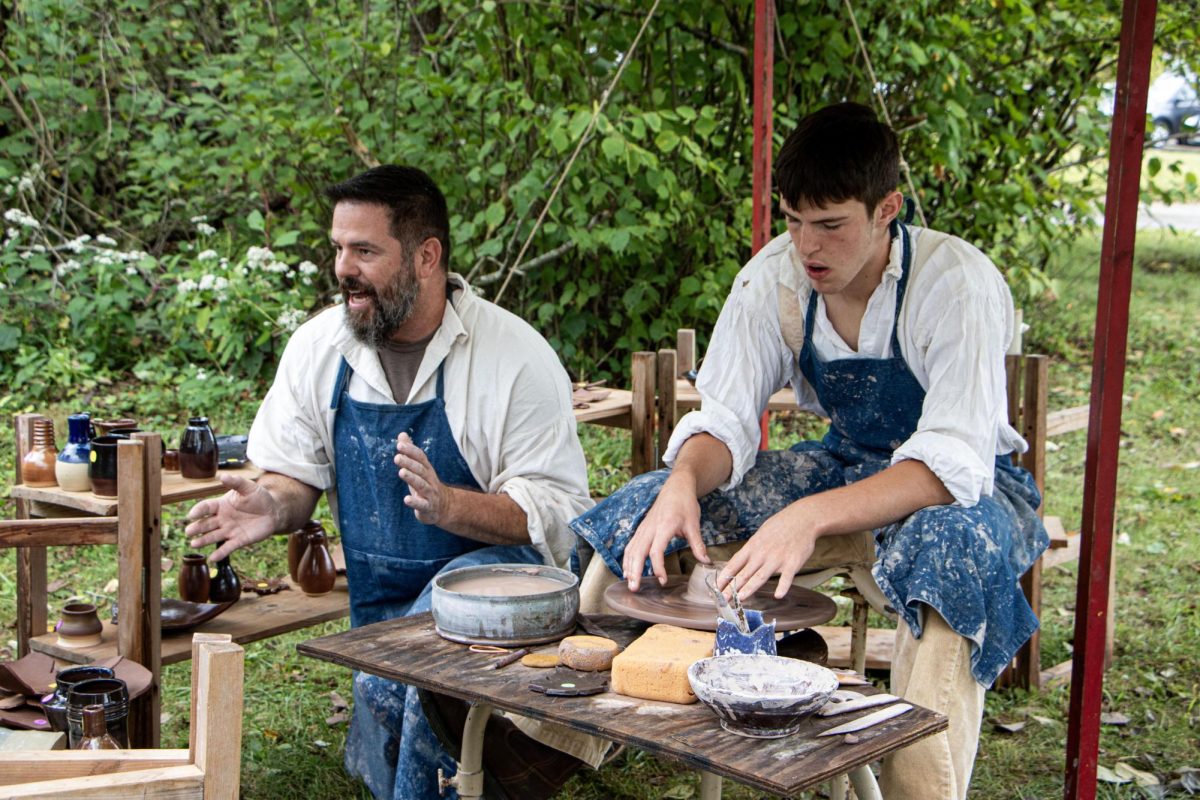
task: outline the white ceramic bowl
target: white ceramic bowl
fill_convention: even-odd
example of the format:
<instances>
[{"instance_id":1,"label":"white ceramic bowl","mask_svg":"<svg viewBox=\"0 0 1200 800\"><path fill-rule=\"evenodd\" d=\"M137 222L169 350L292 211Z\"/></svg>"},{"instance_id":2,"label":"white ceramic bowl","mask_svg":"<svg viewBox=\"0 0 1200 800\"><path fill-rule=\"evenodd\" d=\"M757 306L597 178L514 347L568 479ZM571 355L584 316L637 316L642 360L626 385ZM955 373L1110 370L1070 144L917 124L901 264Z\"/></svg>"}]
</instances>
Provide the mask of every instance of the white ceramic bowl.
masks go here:
<instances>
[{"instance_id":1,"label":"white ceramic bowl","mask_svg":"<svg viewBox=\"0 0 1200 800\"><path fill-rule=\"evenodd\" d=\"M703 659L692 664L688 671L689 682L698 699L715 711L724 730L741 735L762 738L777 738L796 733L804 718L823 706L839 685L835 674L827 668L808 662L782 656L730 654Z\"/></svg>"}]
</instances>

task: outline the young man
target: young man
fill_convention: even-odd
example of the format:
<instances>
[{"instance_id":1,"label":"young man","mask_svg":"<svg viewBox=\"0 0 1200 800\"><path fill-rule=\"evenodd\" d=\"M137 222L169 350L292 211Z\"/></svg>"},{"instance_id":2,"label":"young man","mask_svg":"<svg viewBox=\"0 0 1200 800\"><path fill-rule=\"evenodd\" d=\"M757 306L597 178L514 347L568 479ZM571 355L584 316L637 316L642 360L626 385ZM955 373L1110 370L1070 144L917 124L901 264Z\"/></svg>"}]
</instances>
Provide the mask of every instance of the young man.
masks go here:
<instances>
[{"instance_id":1,"label":"young man","mask_svg":"<svg viewBox=\"0 0 1200 800\"><path fill-rule=\"evenodd\" d=\"M427 175L412 167L382 166L326 189L334 207L330 238L336 254L335 271L345 302L305 323L290 339L275 379L250 431L248 455L266 473L255 483L223 475L229 493L193 507L187 532L196 547L218 543L212 559L304 524L322 491L327 494L346 556L352 626L430 610L431 579L441 571L474 564L518 562L566 565L573 542L565 522L590 506L584 457L577 437L568 378L552 348L529 325L508 312L475 296L461 277L449 272L449 223L445 197ZM356 675L354 715L346 753L347 769L363 778L376 798L437 798L437 767L455 771L430 729L415 689L365 675ZM540 759L547 754L532 746L524 752Z\"/></svg>"},{"instance_id":2,"label":"young man","mask_svg":"<svg viewBox=\"0 0 1200 800\"><path fill-rule=\"evenodd\" d=\"M825 108L803 119L779 152L775 175L788 232L772 241L741 270L720 316L697 381L703 407L680 420L664 457L672 468L642 476L571 524L598 552L584 579L585 602L593 602L607 568L636 592L648 578L665 581L664 555L689 546L697 559L707 561L706 545L745 541L720 574L722 587L735 577L743 599L778 575L774 593L780 598L817 547L837 548L836 535L874 529L877 558L872 574L900 618L892 672L892 691L950 716L950 731L905 749L883 765L883 795L898 798L962 798L966 794L978 738L984 691L1038 625L1016 582L1049 541L1034 511L1041 500L1028 473L1013 467L1009 455L1027 446L1006 421L1004 356L1013 332L1012 301L1002 276L981 252L956 237L900 223L899 154L895 134L863 106L846 103ZM831 418L828 435L781 452L758 452L758 420L771 394L790 382L800 407Z\"/></svg>"}]
</instances>

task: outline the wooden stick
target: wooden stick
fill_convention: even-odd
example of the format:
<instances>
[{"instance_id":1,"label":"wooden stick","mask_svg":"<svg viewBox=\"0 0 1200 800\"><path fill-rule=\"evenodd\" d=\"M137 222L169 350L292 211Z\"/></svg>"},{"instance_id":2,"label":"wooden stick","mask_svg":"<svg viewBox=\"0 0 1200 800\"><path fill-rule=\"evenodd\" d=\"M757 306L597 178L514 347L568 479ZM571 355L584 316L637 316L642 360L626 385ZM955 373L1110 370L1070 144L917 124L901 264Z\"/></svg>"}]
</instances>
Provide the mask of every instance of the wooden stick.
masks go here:
<instances>
[{"instance_id":1,"label":"wooden stick","mask_svg":"<svg viewBox=\"0 0 1200 800\"><path fill-rule=\"evenodd\" d=\"M495 670L509 665L519 660L531 652L528 648L521 648L507 655L493 661L481 669L486 670Z\"/></svg>"}]
</instances>

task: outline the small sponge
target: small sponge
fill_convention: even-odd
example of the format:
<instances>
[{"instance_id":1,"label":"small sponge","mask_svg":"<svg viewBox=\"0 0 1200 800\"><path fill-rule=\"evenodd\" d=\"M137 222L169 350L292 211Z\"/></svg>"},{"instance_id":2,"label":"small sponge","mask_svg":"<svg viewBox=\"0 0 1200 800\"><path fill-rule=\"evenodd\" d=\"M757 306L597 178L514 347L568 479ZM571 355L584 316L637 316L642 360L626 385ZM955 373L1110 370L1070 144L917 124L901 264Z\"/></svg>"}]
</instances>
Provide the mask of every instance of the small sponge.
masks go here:
<instances>
[{"instance_id":1,"label":"small sponge","mask_svg":"<svg viewBox=\"0 0 1200 800\"><path fill-rule=\"evenodd\" d=\"M668 625L659 624L651 627L613 660L611 682L613 691L627 696L685 704L694 703L697 699L691 688L687 672L692 663L712 655L715 642L715 634L711 632L695 631Z\"/></svg>"},{"instance_id":2,"label":"small sponge","mask_svg":"<svg viewBox=\"0 0 1200 800\"><path fill-rule=\"evenodd\" d=\"M612 640L603 637L588 635L576 635L564 638L559 644L558 659L563 665L579 671L601 671L610 669L614 658L620 650L618 644Z\"/></svg>"}]
</instances>

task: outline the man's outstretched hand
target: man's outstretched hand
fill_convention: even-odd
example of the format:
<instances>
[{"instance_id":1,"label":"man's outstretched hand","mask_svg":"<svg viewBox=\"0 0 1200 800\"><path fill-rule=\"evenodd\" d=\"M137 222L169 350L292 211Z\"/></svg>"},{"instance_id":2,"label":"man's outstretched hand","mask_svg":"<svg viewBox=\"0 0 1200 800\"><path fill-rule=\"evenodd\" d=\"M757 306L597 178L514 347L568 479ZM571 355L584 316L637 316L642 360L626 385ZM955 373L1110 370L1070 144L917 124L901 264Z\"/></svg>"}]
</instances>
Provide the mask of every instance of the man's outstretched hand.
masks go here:
<instances>
[{"instance_id":1,"label":"man's outstretched hand","mask_svg":"<svg viewBox=\"0 0 1200 800\"><path fill-rule=\"evenodd\" d=\"M204 500L192 507L187 516L189 523L185 531L193 548L222 543L209 557L209 561L220 560L239 548L267 539L276 531L278 504L275 498L267 488L240 476L221 473L218 478L230 490L220 497Z\"/></svg>"}]
</instances>

